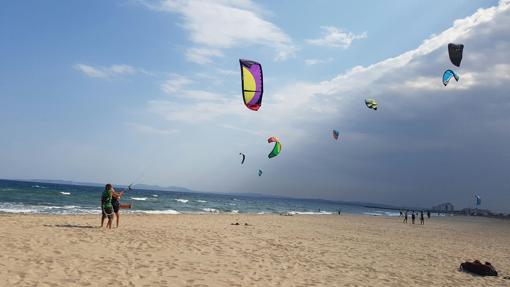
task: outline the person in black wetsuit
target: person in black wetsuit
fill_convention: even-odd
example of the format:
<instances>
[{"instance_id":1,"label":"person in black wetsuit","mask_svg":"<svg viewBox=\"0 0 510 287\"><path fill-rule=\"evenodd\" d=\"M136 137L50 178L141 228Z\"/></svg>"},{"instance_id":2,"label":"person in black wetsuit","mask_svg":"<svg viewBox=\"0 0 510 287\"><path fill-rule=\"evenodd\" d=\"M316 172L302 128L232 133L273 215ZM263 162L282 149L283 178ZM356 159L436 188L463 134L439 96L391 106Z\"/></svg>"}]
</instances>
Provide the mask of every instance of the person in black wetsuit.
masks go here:
<instances>
[{"instance_id":1,"label":"person in black wetsuit","mask_svg":"<svg viewBox=\"0 0 510 287\"><path fill-rule=\"evenodd\" d=\"M412 217L412 224L415 224L415 220L416 216L414 210L412 213L411 219Z\"/></svg>"},{"instance_id":2,"label":"person in black wetsuit","mask_svg":"<svg viewBox=\"0 0 510 287\"><path fill-rule=\"evenodd\" d=\"M423 225L424 225L424 213L425 212L421 211L420 216L420 224Z\"/></svg>"},{"instance_id":3,"label":"person in black wetsuit","mask_svg":"<svg viewBox=\"0 0 510 287\"><path fill-rule=\"evenodd\" d=\"M112 186L112 199L111 201L116 220L116 228L118 228L119 224L119 217L120 203L120 199L121 197L124 193L124 191L119 192L119 193L114 190Z\"/></svg>"}]
</instances>

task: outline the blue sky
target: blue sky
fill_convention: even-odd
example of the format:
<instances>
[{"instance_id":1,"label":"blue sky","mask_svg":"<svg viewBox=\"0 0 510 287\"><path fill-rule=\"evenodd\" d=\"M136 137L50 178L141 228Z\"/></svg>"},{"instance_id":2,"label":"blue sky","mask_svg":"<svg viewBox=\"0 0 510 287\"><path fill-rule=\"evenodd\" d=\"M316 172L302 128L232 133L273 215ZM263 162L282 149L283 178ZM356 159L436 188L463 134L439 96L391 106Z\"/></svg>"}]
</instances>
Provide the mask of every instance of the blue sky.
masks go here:
<instances>
[{"instance_id":1,"label":"blue sky","mask_svg":"<svg viewBox=\"0 0 510 287\"><path fill-rule=\"evenodd\" d=\"M123 183L138 181L149 184L184 186L196 190L236 192L255 192L290 196L348 200L360 200L424 206L450 201L459 206L471 205L475 193L480 193L488 207L508 211L508 184L500 179L509 163L506 108L507 102L503 95L508 89L508 34L500 29L508 23L508 1L421 1L254 1L244 0L202 1L9 1L0 8L0 133L0 178L44 178ZM257 60L263 64L265 83L263 106L259 112L253 112L242 106L238 58ZM453 68L446 55L446 44L451 41L464 42L468 52L460 69L461 79L458 86L442 87L440 80L443 69ZM265 141L271 135L282 139L283 153L275 159L266 159L271 147ZM376 113L368 113L362 102L366 96L381 100L381 109ZM484 82L479 74L488 69L497 69L499 75ZM330 134L333 127L341 131L341 142L331 142ZM246 165L239 167L239 151L247 154ZM259 168L264 170L264 177L255 176ZM490 101L504 101L504 105L491 105Z\"/></svg>"}]
</instances>

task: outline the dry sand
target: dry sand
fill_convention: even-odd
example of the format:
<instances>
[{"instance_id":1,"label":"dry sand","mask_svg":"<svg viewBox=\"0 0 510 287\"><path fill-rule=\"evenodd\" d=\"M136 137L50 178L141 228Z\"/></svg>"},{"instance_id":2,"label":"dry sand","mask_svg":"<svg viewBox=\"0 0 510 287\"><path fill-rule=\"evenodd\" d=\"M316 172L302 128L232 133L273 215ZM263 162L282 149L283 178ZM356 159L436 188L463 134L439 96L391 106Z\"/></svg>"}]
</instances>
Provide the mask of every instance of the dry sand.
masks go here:
<instances>
[{"instance_id":1,"label":"dry sand","mask_svg":"<svg viewBox=\"0 0 510 287\"><path fill-rule=\"evenodd\" d=\"M389 218L347 215L335 216L221 215L123 215L120 229L98 229L99 216L0 215L0 286L401 286L510 286L510 281L502 278L510 275L510 221L479 218L455 217L430 219L424 226L401 223L399 218ZM462 261L477 259L492 262L503 277L477 277L457 271ZM239 227L230 224L239 221Z\"/></svg>"}]
</instances>

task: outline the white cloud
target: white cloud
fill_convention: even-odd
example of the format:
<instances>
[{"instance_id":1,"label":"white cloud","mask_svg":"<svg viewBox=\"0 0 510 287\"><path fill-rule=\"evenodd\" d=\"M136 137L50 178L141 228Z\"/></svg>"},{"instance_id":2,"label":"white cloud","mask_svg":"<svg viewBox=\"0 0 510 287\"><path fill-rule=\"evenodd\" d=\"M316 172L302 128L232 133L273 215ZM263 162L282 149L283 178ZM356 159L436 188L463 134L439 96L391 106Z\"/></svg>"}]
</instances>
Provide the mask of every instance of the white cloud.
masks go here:
<instances>
[{"instance_id":1,"label":"white cloud","mask_svg":"<svg viewBox=\"0 0 510 287\"><path fill-rule=\"evenodd\" d=\"M209 63L211 56L218 56L218 49L224 49L247 45L261 45L273 48L276 52L275 60L284 60L295 55L296 49L289 36L274 24L261 18L261 9L250 0L191 0L187 1L171 0L161 0L158 5L145 4L153 9L180 14L183 20L182 27L189 32L190 38L193 43L202 46L202 48L195 48L187 53L188 60L202 64Z\"/></svg>"},{"instance_id":2,"label":"white cloud","mask_svg":"<svg viewBox=\"0 0 510 287\"><path fill-rule=\"evenodd\" d=\"M187 88L195 82L187 77L177 74L171 74L169 78L161 85L161 90L165 93L174 97L174 99L178 99L182 101L191 102L203 101L214 102L218 102L225 101L225 97L216 93L203 90L196 90ZM195 76L202 78L208 76L199 73Z\"/></svg>"},{"instance_id":3,"label":"white cloud","mask_svg":"<svg viewBox=\"0 0 510 287\"><path fill-rule=\"evenodd\" d=\"M216 95L216 97L213 101L201 100L194 101L190 103L185 103L176 101L154 100L148 102L149 110L154 113L158 114L167 120L173 122L193 123L197 124L213 120L225 115L240 114L241 110L239 108L238 101L229 100L221 97L221 95ZM196 97L191 99L196 100Z\"/></svg>"},{"instance_id":4,"label":"white cloud","mask_svg":"<svg viewBox=\"0 0 510 287\"><path fill-rule=\"evenodd\" d=\"M108 67L96 67L84 64L77 64L73 67L77 70L80 71L89 77L94 78L102 78L102 79L133 75L140 72L145 74L149 73L144 70L139 70L131 66L123 64L117 65L112 65Z\"/></svg>"},{"instance_id":5,"label":"white cloud","mask_svg":"<svg viewBox=\"0 0 510 287\"><path fill-rule=\"evenodd\" d=\"M234 70L218 69L218 73L219 73L226 76L230 76L234 75L238 76L239 75L239 71Z\"/></svg>"},{"instance_id":6,"label":"white cloud","mask_svg":"<svg viewBox=\"0 0 510 287\"><path fill-rule=\"evenodd\" d=\"M481 189L491 198L510 198L501 192L501 187L506 185L504 179L498 180L508 162L507 146L510 139L507 132L509 119L507 111L510 101L507 96L510 88L510 60L507 56L510 46L507 28L510 24L510 1L501 1L498 6L479 10L471 16L455 21L452 27L426 40L415 49L367 67L356 67L329 80L318 83L296 83L273 94L278 107L272 106L283 130L300 125L307 135L300 140L285 145L300 145L294 156L302 158L307 173L320 170L323 181L337 182L329 196L363 200L384 201L397 199L400 203L425 206L440 202L447 198L462 207L465 195ZM447 54L448 42L465 43L463 66L454 69L460 74L460 80L444 87L441 80L443 71L452 67ZM343 134L341 147L333 149L324 141L312 142L336 126ZM377 98L381 108L376 112L368 110L363 103L363 98ZM316 176L315 182L310 178L294 183L303 186L303 194L320 183ZM290 163L280 170L296 173L295 163ZM493 207L502 209L503 205L493 201ZM371 175L370 180L366 180L367 173ZM311 151L312 143L317 146Z\"/></svg>"},{"instance_id":7,"label":"white cloud","mask_svg":"<svg viewBox=\"0 0 510 287\"><path fill-rule=\"evenodd\" d=\"M222 94L205 90L190 89L189 87L194 81L181 75L176 74L172 74L169 79L164 82L161 86L162 91L167 94L172 96L172 100L152 100L147 103L150 111L161 116L169 121L177 122L196 123L214 119L223 115L236 114L238 109L237 104L233 97L228 97ZM203 77L199 73L198 77Z\"/></svg>"},{"instance_id":8,"label":"white cloud","mask_svg":"<svg viewBox=\"0 0 510 287\"><path fill-rule=\"evenodd\" d=\"M223 55L222 51L218 49L202 48L191 48L186 51L186 57L188 61L193 62L199 64L207 64L212 63L212 58L217 57L223 57Z\"/></svg>"},{"instance_id":9,"label":"white cloud","mask_svg":"<svg viewBox=\"0 0 510 287\"><path fill-rule=\"evenodd\" d=\"M367 38L367 32L363 32L362 34L354 34L351 32L345 32L335 27L329 26L322 26L321 29L324 30L322 38L305 40L306 42L313 45L329 47L340 47L345 49L349 48L354 40L364 39Z\"/></svg>"},{"instance_id":10,"label":"white cloud","mask_svg":"<svg viewBox=\"0 0 510 287\"><path fill-rule=\"evenodd\" d=\"M161 85L161 89L166 93L169 94L173 94L179 91L184 87L194 82L190 79L181 75L176 74L172 74L169 79L168 79Z\"/></svg>"},{"instance_id":11,"label":"white cloud","mask_svg":"<svg viewBox=\"0 0 510 287\"><path fill-rule=\"evenodd\" d=\"M454 82L446 88L442 86L441 78L443 66L448 67L448 56L445 48L449 42L461 42L468 37L475 37L470 33L474 28L490 22L495 17L508 9L507 2L501 2L499 6L478 11L473 15L464 19L455 21L454 26L424 41L417 49L409 51L397 56L366 67L358 66L329 80L318 83L296 83L276 89L270 97L264 96L262 110L266 114L261 122L277 122L285 124L280 118L292 118L293 120L314 121L337 115L342 111L346 111L352 108L352 104L358 105L366 97L388 97L384 91L393 96L405 96L405 92L411 90L428 91L432 92L440 90L453 92L491 83L497 83L508 78L508 65L501 63L495 65L482 67L478 72L464 67L467 60L463 61L463 70L459 83ZM192 99L196 99L195 105L191 104L177 107L172 103L164 102L169 111L178 112L180 116L169 116L168 119L191 119L196 112L199 118L213 118L217 115L236 114L242 109L242 101L235 95L229 98L216 93L194 90L186 91L182 90L179 95ZM424 73L420 74L418 69L424 69L437 61L434 56L434 62L427 58L427 63L422 62L424 57L433 53L441 53L440 67L435 67L436 74ZM213 104L223 103L213 108L207 108L208 104ZM207 116L197 113L210 113L215 116ZM482 54L479 62L489 55ZM470 57L469 53L477 53L471 50L465 57ZM499 73L493 73L494 69L498 69ZM226 108L222 107L227 102ZM490 68L492 72L486 71Z\"/></svg>"},{"instance_id":12,"label":"white cloud","mask_svg":"<svg viewBox=\"0 0 510 287\"><path fill-rule=\"evenodd\" d=\"M149 106L168 120L200 124L207 121L210 126L216 124L228 129L248 132L254 130L281 137L285 148L279 160L271 163L279 167L279 178L292 178L293 196L305 195L318 186L317 196L355 200L385 201L389 194L408 204L434 204L446 197L457 200L474 189L483 190L494 198L501 197L497 190L506 184L499 176L507 165L509 156L506 146L510 140L507 132L509 119L507 111L510 105L507 95L510 88L510 60L507 55L510 47L507 28L510 24L510 2L504 1L496 7L481 9L471 16L456 21L452 27L426 40L415 49L366 67L355 67L329 80L316 83L294 82L288 86L274 87L272 92L264 96L262 107L257 113L246 110L239 95L230 97L214 94L211 98L184 103L152 101ZM441 81L443 71L451 67L446 48L449 42L464 43L466 47L462 67L457 69L461 80L444 87ZM332 127L342 131L342 143L332 148L328 140ZM378 111L367 110L363 101L367 97L378 99L380 106ZM306 173L306 177L295 177L299 172ZM270 184L286 187L276 180ZM366 174L374 175L368 181Z\"/></svg>"},{"instance_id":13,"label":"white cloud","mask_svg":"<svg viewBox=\"0 0 510 287\"><path fill-rule=\"evenodd\" d=\"M305 59L305 64L309 66L320 64L323 64L332 62L334 59L330 57L331 58L325 59Z\"/></svg>"},{"instance_id":14,"label":"white cloud","mask_svg":"<svg viewBox=\"0 0 510 287\"><path fill-rule=\"evenodd\" d=\"M168 135L174 134L179 132L179 130L177 129L161 129L146 125L137 123L129 122L125 124L130 128L138 132L147 134Z\"/></svg>"},{"instance_id":15,"label":"white cloud","mask_svg":"<svg viewBox=\"0 0 510 287\"><path fill-rule=\"evenodd\" d=\"M260 131L249 129L243 128L229 124L223 124L221 125L224 129L225 128L237 131L244 133L261 137L265 136L269 133Z\"/></svg>"}]
</instances>

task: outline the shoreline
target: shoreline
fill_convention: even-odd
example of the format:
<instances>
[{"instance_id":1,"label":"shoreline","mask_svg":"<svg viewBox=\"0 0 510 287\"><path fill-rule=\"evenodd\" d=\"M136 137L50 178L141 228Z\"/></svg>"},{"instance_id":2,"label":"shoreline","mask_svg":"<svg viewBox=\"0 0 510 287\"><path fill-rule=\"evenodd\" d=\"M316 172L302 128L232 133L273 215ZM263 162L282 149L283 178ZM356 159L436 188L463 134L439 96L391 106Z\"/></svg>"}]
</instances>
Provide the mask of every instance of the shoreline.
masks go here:
<instances>
[{"instance_id":1,"label":"shoreline","mask_svg":"<svg viewBox=\"0 0 510 287\"><path fill-rule=\"evenodd\" d=\"M285 212L279 213L265 213L261 212L257 213L247 213L211 212L184 212L168 213L157 211L149 211L121 212L121 216L187 216L286 216L294 216L301 217L305 216L322 217L351 217L387 218L401 221L403 217L396 215L391 215L364 213L354 213L342 212L341 215L331 212L326 212L322 213L316 212L289 213ZM42 213L4 212L0 211L0 217L10 217L21 216L28 217L32 216L43 217L47 216L50 217L99 217L101 214L99 210L97 213ZM425 217L426 222L431 220L461 218L476 220L499 220L506 221L510 219L510 216L490 216L478 215L476 216L463 214L445 213L447 214L433 215L429 218ZM416 217L416 222L419 222L419 217ZM411 224L411 219L409 215L409 224Z\"/></svg>"}]
</instances>

